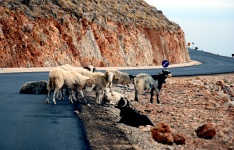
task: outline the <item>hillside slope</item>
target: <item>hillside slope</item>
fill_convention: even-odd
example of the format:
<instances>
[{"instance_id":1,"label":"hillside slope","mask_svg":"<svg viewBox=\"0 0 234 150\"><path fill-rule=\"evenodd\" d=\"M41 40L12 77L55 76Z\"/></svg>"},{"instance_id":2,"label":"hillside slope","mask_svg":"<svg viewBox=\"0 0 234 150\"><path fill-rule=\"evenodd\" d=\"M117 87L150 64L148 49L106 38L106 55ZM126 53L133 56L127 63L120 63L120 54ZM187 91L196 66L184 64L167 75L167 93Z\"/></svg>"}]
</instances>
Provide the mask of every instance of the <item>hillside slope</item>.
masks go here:
<instances>
[{"instance_id":1,"label":"hillside slope","mask_svg":"<svg viewBox=\"0 0 234 150\"><path fill-rule=\"evenodd\" d=\"M0 2L0 67L50 67L68 63L75 66L82 66L91 64L95 66L149 66L161 64L162 60L166 59L173 63L189 62L190 58L187 49L183 30L175 23L167 19L161 11L141 0L127 1L129 0L18 0L6 0Z\"/></svg>"}]
</instances>

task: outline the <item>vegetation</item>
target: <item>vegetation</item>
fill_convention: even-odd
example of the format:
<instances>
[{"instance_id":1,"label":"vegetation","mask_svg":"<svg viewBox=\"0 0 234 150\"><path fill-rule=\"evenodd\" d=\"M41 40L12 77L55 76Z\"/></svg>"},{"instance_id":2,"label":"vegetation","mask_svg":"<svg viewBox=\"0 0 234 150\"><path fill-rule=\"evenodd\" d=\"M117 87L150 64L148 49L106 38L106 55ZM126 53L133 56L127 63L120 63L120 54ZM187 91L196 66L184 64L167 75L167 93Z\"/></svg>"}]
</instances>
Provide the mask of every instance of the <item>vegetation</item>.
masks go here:
<instances>
[{"instance_id":1,"label":"vegetation","mask_svg":"<svg viewBox=\"0 0 234 150\"><path fill-rule=\"evenodd\" d=\"M42 17L59 19L63 18L65 12L79 20L84 18L90 22L95 22L102 26L102 22L99 20L109 20L126 25L144 26L148 28L159 29L161 28L171 30L180 28L178 24L170 21L163 15L162 11L158 10L154 7L149 5L143 0L39 0L35 1L29 0L20 0L22 1L14 0L5 0L4 2L0 2L0 6L1 5L8 8L12 10L16 10L20 9L24 11L29 17L33 18Z\"/></svg>"}]
</instances>

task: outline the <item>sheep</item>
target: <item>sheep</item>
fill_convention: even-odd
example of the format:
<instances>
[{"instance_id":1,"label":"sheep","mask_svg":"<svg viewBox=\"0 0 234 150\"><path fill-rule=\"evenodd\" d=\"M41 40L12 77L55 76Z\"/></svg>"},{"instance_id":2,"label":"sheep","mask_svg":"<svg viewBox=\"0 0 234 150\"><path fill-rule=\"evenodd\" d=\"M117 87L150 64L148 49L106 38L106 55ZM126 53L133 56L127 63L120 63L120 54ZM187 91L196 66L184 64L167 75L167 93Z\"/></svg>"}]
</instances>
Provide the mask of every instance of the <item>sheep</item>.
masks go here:
<instances>
[{"instance_id":1,"label":"sheep","mask_svg":"<svg viewBox=\"0 0 234 150\"><path fill-rule=\"evenodd\" d=\"M124 94L126 90L126 86L130 87L129 86L129 84L132 83L135 76L133 75L131 75L127 73L123 72L113 69L109 70L107 70L106 73L108 77L108 88L109 86L111 93L112 91L112 83L117 84L121 84L125 87Z\"/></svg>"},{"instance_id":2,"label":"sheep","mask_svg":"<svg viewBox=\"0 0 234 150\"><path fill-rule=\"evenodd\" d=\"M94 66L90 65L86 66L82 68L89 70L87 71L95 72L96 70L96 68Z\"/></svg>"},{"instance_id":3,"label":"sheep","mask_svg":"<svg viewBox=\"0 0 234 150\"><path fill-rule=\"evenodd\" d=\"M46 102L49 103L49 96L51 92L52 88L54 91L53 98L53 102L56 106L55 96L58 91L59 90L64 87L68 88L70 91L69 100L70 98L71 103L73 102L72 99L73 96L76 101L76 99L74 96L74 90L75 90L79 91L82 97L84 97L82 90L83 88L85 92L86 91L92 91L93 87L94 89L95 82L92 78L86 77L80 74L75 71L67 71L58 67L49 72L49 78L47 87L48 91Z\"/></svg>"},{"instance_id":4,"label":"sheep","mask_svg":"<svg viewBox=\"0 0 234 150\"><path fill-rule=\"evenodd\" d=\"M93 72L97 69L95 68L91 65L90 65L86 67L80 68L76 68L68 64L64 64L66 65L57 66L60 68L67 71L76 71L81 69L83 69L81 70L86 69L90 71ZM63 90L62 88L59 92L60 95L63 95ZM69 90L66 89L66 95L68 92L67 91ZM79 71L78 71L79 73L81 72Z\"/></svg>"},{"instance_id":5,"label":"sheep","mask_svg":"<svg viewBox=\"0 0 234 150\"><path fill-rule=\"evenodd\" d=\"M119 123L123 123L130 126L136 127L149 125L154 126L154 125L146 115L141 114L136 110L132 108L130 103L127 99L122 97L118 102L115 107L119 109L120 109L120 115L121 119L120 119Z\"/></svg>"},{"instance_id":6,"label":"sheep","mask_svg":"<svg viewBox=\"0 0 234 150\"><path fill-rule=\"evenodd\" d=\"M145 90L151 93L150 102L153 103L153 98L154 92L157 97L157 103L159 104L160 102L159 97L159 93L162 87L162 84L165 83L166 83L166 78L171 76L171 72L167 70L162 70L162 73L161 73L157 75L149 75L145 73L138 74L134 79L135 95L135 101L138 101L138 93L141 93Z\"/></svg>"},{"instance_id":7,"label":"sheep","mask_svg":"<svg viewBox=\"0 0 234 150\"><path fill-rule=\"evenodd\" d=\"M96 102L97 104L101 104L101 94L103 94L103 93L107 87L108 83L108 76L105 74L101 72L91 72L85 69L81 68L77 69L75 69L75 71L83 75L84 76L86 76L92 78L95 82L95 87L94 89L96 93Z\"/></svg>"},{"instance_id":8,"label":"sheep","mask_svg":"<svg viewBox=\"0 0 234 150\"><path fill-rule=\"evenodd\" d=\"M121 98L124 98L124 96L120 93L113 91L113 93L111 93L109 88L106 88L105 92L104 90L103 102L105 102L111 105L116 105Z\"/></svg>"}]
</instances>

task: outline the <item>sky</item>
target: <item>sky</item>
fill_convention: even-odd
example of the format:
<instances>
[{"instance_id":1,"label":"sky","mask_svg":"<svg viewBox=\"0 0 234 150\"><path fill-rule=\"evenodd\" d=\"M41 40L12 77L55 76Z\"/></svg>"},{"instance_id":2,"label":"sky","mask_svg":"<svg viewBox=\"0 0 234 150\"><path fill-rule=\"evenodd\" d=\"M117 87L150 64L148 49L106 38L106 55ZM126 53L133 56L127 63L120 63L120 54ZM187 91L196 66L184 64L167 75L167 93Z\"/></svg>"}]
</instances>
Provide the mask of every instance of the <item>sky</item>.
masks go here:
<instances>
[{"instance_id":1,"label":"sky","mask_svg":"<svg viewBox=\"0 0 234 150\"><path fill-rule=\"evenodd\" d=\"M225 56L231 57L231 54L234 54L234 0L144 0L149 4L157 8L157 10L161 10L166 17L171 21L177 23L181 27L185 34L185 38L187 43L189 42L194 44L190 46L191 48L198 47L198 50L202 50L208 52Z\"/></svg>"}]
</instances>

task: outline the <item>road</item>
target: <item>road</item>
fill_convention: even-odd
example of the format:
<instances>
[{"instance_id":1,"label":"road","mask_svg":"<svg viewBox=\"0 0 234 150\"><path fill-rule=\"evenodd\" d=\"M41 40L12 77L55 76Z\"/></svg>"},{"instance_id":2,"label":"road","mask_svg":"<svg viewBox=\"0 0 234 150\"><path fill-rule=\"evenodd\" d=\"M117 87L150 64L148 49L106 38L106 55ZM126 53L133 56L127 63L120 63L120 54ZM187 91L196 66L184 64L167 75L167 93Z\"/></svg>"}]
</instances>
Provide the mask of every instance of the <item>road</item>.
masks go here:
<instances>
[{"instance_id":1,"label":"road","mask_svg":"<svg viewBox=\"0 0 234 150\"><path fill-rule=\"evenodd\" d=\"M29 81L47 80L48 76L48 72L41 72L39 73L14 73L0 74L0 118L0 149L3 150L56 150L72 149L83 150L90 149L89 143L86 137L85 130L82 122L73 112L73 106L67 101L58 101L55 107L51 102L49 105L45 104L46 95L41 95L19 94L19 90L23 84ZM191 59L202 62L202 65L193 66L176 68L169 68L173 75L174 76L185 76L209 74L230 73L234 73L234 58L224 57L194 50L189 50ZM136 74L144 72L146 73L153 74L161 72L162 69L149 69L123 70L131 74Z\"/></svg>"},{"instance_id":2,"label":"road","mask_svg":"<svg viewBox=\"0 0 234 150\"><path fill-rule=\"evenodd\" d=\"M170 68L170 66L166 69L169 69L174 77L183 76L191 76L204 75L213 74L230 73L234 73L234 58L217 55L201 51L190 49L189 48L189 52L191 60L195 60L200 62L202 63L201 65L182 67L174 68ZM160 73L163 68L163 67L160 69L143 69L125 70L121 70L131 74L136 75L139 73L147 73L152 75L155 74Z\"/></svg>"},{"instance_id":3,"label":"road","mask_svg":"<svg viewBox=\"0 0 234 150\"><path fill-rule=\"evenodd\" d=\"M1 128L0 137L0 149L3 150L72 150L89 150L90 148L82 121L73 113L73 106L67 101L59 101L55 107L51 102L48 106L45 102L46 95L41 95L19 94L19 90L23 84L29 81L47 80L48 73L16 73L14 74L0 74L0 81L1 85L0 90L0 130Z\"/></svg>"}]
</instances>

